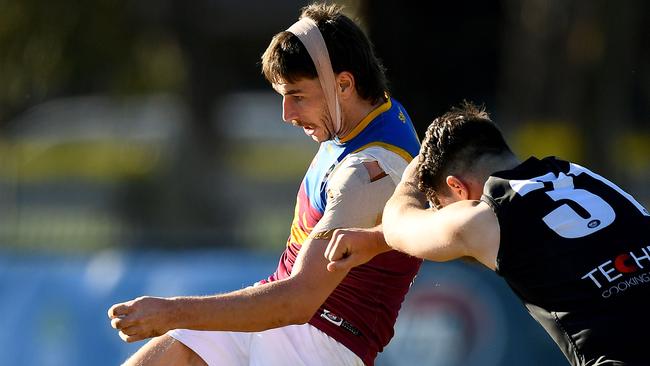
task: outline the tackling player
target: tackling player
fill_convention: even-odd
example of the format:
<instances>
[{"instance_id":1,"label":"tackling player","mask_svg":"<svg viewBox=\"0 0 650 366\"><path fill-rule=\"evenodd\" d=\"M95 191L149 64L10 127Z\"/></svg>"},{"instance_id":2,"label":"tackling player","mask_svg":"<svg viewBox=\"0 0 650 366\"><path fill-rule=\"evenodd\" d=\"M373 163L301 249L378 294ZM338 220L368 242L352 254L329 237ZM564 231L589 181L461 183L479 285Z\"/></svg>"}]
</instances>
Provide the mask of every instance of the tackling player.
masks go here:
<instances>
[{"instance_id":1,"label":"tackling player","mask_svg":"<svg viewBox=\"0 0 650 366\"><path fill-rule=\"evenodd\" d=\"M518 161L505 142L500 132L484 111L469 103L434 120L428 130L418 158L413 160L385 209L383 227L369 230L337 230L326 252L329 270L349 268L387 250L396 249L415 256L435 261L445 261L463 257L472 257L504 278L535 320L540 323L558 345L573 366L617 365L638 366L650 364L650 355L645 344L644 330L650 329L650 318L644 314L650 305L650 213L632 197L607 179L577 164L551 157L540 159L532 157L523 162ZM439 210L427 209L427 200L437 206Z\"/></svg>"}]
</instances>

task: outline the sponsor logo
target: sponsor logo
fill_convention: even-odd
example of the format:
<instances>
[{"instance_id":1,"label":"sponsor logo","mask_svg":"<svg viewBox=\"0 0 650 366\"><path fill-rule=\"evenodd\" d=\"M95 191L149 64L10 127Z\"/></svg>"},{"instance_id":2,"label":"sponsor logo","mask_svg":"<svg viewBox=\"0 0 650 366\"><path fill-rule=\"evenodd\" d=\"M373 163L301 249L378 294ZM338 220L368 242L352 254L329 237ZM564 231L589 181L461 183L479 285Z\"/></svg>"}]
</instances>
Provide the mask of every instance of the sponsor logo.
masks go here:
<instances>
[{"instance_id":1,"label":"sponsor logo","mask_svg":"<svg viewBox=\"0 0 650 366\"><path fill-rule=\"evenodd\" d=\"M361 332L357 328L347 321L335 314L326 309L322 309L321 318L322 318L337 326L338 326L348 331L356 336L360 336Z\"/></svg>"},{"instance_id":2,"label":"sponsor logo","mask_svg":"<svg viewBox=\"0 0 650 366\"><path fill-rule=\"evenodd\" d=\"M321 317L338 326L340 326L341 325L343 320L340 317L325 309L324 309L321 315Z\"/></svg>"},{"instance_id":3,"label":"sponsor logo","mask_svg":"<svg viewBox=\"0 0 650 366\"><path fill-rule=\"evenodd\" d=\"M601 296L604 298L608 298L614 295L618 295L636 286L650 282L650 271L638 273L645 270L650 265L650 246L646 246L633 251L622 253L613 258L606 261L591 270L581 277L581 279L591 281L596 288L603 289ZM627 278L622 279L623 276L632 276Z\"/></svg>"}]
</instances>

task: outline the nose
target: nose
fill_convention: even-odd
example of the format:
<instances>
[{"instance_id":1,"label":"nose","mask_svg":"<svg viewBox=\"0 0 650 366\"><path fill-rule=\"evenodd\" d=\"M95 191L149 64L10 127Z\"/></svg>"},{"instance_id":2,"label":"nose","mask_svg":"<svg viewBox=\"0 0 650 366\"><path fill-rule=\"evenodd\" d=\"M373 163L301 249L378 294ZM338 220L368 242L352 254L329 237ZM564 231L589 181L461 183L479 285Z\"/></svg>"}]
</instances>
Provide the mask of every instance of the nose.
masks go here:
<instances>
[{"instance_id":1,"label":"nose","mask_svg":"<svg viewBox=\"0 0 650 366\"><path fill-rule=\"evenodd\" d=\"M291 98L283 97L283 113L282 117L285 122L290 122L293 120L297 119L297 117L295 109L292 102L291 103Z\"/></svg>"}]
</instances>

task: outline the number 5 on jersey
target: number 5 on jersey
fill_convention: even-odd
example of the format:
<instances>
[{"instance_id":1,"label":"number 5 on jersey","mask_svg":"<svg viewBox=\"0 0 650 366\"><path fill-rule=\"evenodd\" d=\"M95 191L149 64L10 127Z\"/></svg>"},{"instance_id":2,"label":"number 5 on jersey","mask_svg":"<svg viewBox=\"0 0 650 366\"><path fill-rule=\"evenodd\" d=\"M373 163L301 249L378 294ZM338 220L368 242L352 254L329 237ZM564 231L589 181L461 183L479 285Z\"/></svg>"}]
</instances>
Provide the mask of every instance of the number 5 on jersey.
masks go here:
<instances>
[{"instance_id":1,"label":"number 5 on jersey","mask_svg":"<svg viewBox=\"0 0 650 366\"><path fill-rule=\"evenodd\" d=\"M544 223L552 230L564 238L580 238L596 232L608 226L615 220L616 214L612 207L602 198L587 190L575 187L573 178L581 174L586 174L595 179L601 181L633 203L640 212L646 216L650 216L650 213L631 196L606 179L576 164L571 163L568 175L562 172L557 176L552 173L526 180L510 180L511 189L523 196L533 191L546 188L546 194L555 201L567 201L543 217ZM576 205L586 212L588 216L580 215L571 205ZM544 184L548 182L552 185Z\"/></svg>"}]
</instances>

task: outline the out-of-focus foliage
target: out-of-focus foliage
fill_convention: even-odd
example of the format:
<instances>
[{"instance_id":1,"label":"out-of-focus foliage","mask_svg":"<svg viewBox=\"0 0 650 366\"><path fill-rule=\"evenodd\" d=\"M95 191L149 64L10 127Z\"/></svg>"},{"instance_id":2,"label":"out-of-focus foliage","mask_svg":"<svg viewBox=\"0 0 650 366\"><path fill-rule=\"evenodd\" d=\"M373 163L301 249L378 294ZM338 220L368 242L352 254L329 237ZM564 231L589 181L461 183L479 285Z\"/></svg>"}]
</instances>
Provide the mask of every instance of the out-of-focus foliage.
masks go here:
<instances>
[{"instance_id":1,"label":"out-of-focus foliage","mask_svg":"<svg viewBox=\"0 0 650 366\"><path fill-rule=\"evenodd\" d=\"M260 74L259 59L272 36L296 20L304 0L265 1L185 0L0 1L0 213L0 245L39 248L94 250L109 246L247 246L273 248L283 247L293 210L296 188L316 147L298 131L281 127L281 101ZM519 156L555 154L582 163L617 182L646 204L650 203L648 143L650 110L650 57L648 1L631 0L622 5L606 0L583 1L507 0L491 2L407 2L343 0L351 16L360 20L388 71L392 96L404 104L421 134L433 118L464 99L485 104Z\"/></svg>"},{"instance_id":2,"label":"out-of-focus foliage","mask_svg":"<svg viewBox=\"0 0 650 366\"><path fill-rule=\"evenodd\" d=\"M64 95L88 93L140 93L171 90L176 90L183 84L185 77L183 59L180 49L172 34L158 26L145 23L134 17L134 12L129 9L132 3L124 0L99 0L90 2L71 0L48 2L36 0L0 0L0 86L0 122L7 120L18 111L48 98Z\"/></svg>"}]
</instances>

